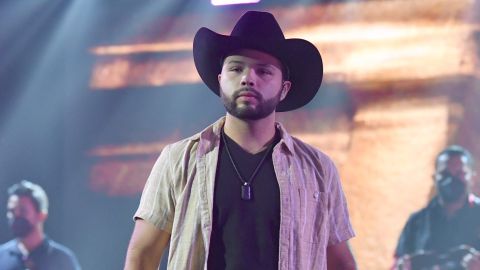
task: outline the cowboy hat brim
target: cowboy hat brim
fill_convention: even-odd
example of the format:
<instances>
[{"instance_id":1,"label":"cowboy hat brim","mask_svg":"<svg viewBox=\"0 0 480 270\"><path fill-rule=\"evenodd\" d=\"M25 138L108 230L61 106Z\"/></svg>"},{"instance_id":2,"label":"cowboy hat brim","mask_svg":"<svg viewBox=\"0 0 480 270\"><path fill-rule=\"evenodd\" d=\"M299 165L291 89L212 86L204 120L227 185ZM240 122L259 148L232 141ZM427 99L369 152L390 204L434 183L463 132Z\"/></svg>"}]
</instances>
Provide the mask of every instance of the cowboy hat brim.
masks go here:
<instances>
[{"instance_id":1,"label":"cowboy hat brim","mask_svg":"<svg viewBox=\"0 0 480 270\"><path fill-rule=\"evenodd\" d=\"M223 63L221 61L235 51L242 49L252 49L261 51L271 55L279 59L282 64L287 66L289 75L288 80L292 82L291 88L287 96L277 106L276 111L280 112L293 110L303 106L313 99L321 84L323 75L323 65L321 55L313 44L303 39L284 39L280 41L277 40L269 42L235 36L228 36L216 33L207 28L203 27L197 31L193 44L193 55L196 68L201 78L204 82L216 95L220 95L218 76L221 72Z\"/></svg>"}]
</instances>

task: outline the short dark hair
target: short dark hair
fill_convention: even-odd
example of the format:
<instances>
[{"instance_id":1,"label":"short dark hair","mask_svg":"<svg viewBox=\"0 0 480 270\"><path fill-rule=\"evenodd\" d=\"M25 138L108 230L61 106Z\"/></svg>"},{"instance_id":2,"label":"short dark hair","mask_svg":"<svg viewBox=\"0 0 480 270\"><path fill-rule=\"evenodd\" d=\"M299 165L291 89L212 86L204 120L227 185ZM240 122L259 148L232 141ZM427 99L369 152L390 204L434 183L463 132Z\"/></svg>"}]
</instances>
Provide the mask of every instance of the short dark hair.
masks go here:
<instances>
[{"instance_id":1,"label":"short dark hair","mask_svg":"<svg viewBox=\"0 0 480 270\"><path fill-rule=\"evenodd\" d=\"M467 158L468 165L472 168L473 168L475 164L474 159L471 153L466 149L465 148L458 145L450 145L439 153L437 156L435 164L435 168L438 168L439 164L439 163L443 161L442 157L446 155L446 156L450 157L455 156L463 156Z\"/></svg>"},{"instance_id":2,"label":"short dark hair","mask_svg":"<svg viewBox=\"0 0 480 270\"><path fill-rule=\"evenodd\" d=\"M34 205L38 213L39 212L48 213L48 198L44 189L40 186L31 182L26 180L22 180L21 182L15 184L8 188L8 193L9 197L13 195L24 196L30 198Z\"/></svg>"}]
</instances>

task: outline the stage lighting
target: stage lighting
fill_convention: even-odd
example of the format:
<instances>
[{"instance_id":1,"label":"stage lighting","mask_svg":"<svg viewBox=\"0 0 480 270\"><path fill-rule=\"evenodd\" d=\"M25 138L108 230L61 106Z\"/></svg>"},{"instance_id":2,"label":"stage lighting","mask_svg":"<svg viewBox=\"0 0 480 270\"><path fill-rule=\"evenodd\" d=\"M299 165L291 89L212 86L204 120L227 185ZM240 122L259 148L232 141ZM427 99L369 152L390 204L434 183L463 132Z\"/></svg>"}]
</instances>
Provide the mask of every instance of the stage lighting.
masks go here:
<instances>
[{"instance_id":1,"label":"stage lighting","mask_svg":"<svg viewBox=\"0 0 480 270\"><path fill-rule=\"evenodd\" d=\"M261 1L259 0L211 0L211 4L215 6L225 5L242 4L257 3Z\"/></svg>"}]
</instances>

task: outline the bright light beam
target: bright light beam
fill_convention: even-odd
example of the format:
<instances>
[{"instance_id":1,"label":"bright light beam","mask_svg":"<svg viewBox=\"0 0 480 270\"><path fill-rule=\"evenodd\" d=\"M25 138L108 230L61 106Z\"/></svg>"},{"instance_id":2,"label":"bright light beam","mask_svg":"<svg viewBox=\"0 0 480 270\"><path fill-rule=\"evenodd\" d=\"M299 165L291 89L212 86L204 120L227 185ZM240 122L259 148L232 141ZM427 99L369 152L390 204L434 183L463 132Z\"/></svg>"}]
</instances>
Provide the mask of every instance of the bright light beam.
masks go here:
<instances>
[{"instance_id":1,"label":"bright light beam","mask_svg":"<svg viewBox=\"0 0 480 270\"><path fill-rule=\"evenodd\" d=\"M239 4L243 4L256 3L260 2L260 0L211 0L211 4L215 6L230 5Z\"/></svg>"}]
</instances>

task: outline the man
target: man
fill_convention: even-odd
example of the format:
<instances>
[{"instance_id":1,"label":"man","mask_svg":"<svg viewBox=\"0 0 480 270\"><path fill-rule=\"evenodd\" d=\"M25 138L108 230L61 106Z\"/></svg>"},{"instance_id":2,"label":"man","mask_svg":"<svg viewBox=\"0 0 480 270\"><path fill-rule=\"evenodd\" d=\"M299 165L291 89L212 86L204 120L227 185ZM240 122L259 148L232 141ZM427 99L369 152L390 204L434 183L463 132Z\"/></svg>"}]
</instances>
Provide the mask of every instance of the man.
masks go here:
<instances>
[{"instance_id":1,"label":"man","mask_svg":"<svg viewBox=\"0 0 480 270\"><path fill-rule=\"evenodd\" d=\"M310 42L300 39L286 39L274 17L267 12L249 12L243 15L235 26L230 36L221 35L203 27L196 33L193 46L194 61L201 78L214 93L220 96L227 111L226 116L192 137L165 147L155 165L145 187L135 218L135 226L128 249L125 269L157 269L161 257L169 241L168 269L328 269L355 269L355 262L346 241L354 235L350 222L345 199L335 165L325 154L289 135L281 125L275 122L275 111L288 111L301 107L313 98L321 84L323 69L320 53Z\"/></svg>"},{"instance_id":2,"label":"man","mask_svg":"<svg viewBox=\"0 0 480 270\"><path fill-rule=\"evenodd\" d=\"M453 145L440 152L436 159L434 179L437 195L430 201L426 207L411 215L402 232L395 253L396 262L394 268L401 269L480 269L480 262L478 254L480 247L480 199L469 192L474 174L474 162L471 154L465 149L459 146Z\"/></svg>"},{"instance_id":3,"label":"man","mask_svg":"<svg viewBox=\"0 0 480 270\"><path fill-rule=\"evenodd\" d=\"M47 218L48 212L48 199L46 193L40 186L28 181L24 180L8 188L7 219L12 232L16 238L0 246L0 269L5 270L80 270L80 267L74 255L70 250L48 238L44 232L44 223Z\"/></svg>"}]
</instances>

